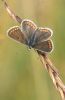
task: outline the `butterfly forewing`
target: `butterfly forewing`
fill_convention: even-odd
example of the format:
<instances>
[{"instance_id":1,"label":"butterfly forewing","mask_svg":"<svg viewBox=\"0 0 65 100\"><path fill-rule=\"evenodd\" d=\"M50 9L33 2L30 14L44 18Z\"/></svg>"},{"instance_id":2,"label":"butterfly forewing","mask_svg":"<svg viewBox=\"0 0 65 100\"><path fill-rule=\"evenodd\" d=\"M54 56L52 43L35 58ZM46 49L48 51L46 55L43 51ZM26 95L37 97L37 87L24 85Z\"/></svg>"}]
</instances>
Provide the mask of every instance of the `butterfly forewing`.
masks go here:
<instances>
[{"instance_id":1,"label":"butterfly forewing","mask_svg":"<svg viewBox=\"0 0 65 100\"><path fill-rule=\"evenodd\" d=\"M35 29L36 31L37 26L34 24L36 23L34 23L30 20L23 20L23 22L21 24L21 28L24 33L25 36L28 41L29 41L34 33Z\"/></svg>"},{"instance_id":2,"label":"butterfly forewing","mask_svg":"<svg viewBox=\"0 0 65 100\"><path fill-rule=\"evenodd\" d=\"M35 45L34 46L33 48L37 50L42 52L42 53L46 52L45 53L51 52L53 49L53 44L51 40L46 40L48 41L45 41Z\"/></svg>"},{"instance_id":3,"label":"butterfly forewing","mask_svg":"<svg viewBox=\"0 0 65 100\"><path fill-rule=\"evenodd\" d=\"M34 40L35 44L37 44L47 40L51 37L53 33L51 29L47 28L43 28L39 27L40 28L37 28L34 34L35 36Z\"/></svg>"},{"instance_id":4,"label":"butterfly forewing","mask_svg":"<svg viewBox=\"0 0 65 100\"><path fill-rule=\"evenodd\" d=\"M17 41L22 43L26 43L26 41L23 33L20 29L19 26L15 26L11 28L7 31L8 36L13 39Z\"/></svg>"}]
</instances>

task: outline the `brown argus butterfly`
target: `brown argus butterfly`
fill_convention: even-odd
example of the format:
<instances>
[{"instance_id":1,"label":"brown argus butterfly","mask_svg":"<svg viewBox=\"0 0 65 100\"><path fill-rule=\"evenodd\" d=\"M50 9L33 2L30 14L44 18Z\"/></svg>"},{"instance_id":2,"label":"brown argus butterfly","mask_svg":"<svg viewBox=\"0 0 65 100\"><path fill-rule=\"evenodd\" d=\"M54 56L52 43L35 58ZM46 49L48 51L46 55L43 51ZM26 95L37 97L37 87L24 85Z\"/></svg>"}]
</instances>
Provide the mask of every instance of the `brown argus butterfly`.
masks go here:
<instances>
[{"instance_id":1,"label":"brown argus butterfly","mask_svg":"<svg viewBox=\"0 0 65 100\"><path fill-rule=\"evenodd\" d=\"M48 53L52 51L53 49L53 44L50 38L51 38L51 37L53 33L53 32L50 28L46 28L38 27L34 24L36 23L34 23L30 20L26 20L26 19L22 21L20 26L15 26L10 28L7 32L8 36L13 39L19 42L27 45L28 46L30 47L28 48L34 48L34 49L43 53Z\"/></svg>"}]
</instances>

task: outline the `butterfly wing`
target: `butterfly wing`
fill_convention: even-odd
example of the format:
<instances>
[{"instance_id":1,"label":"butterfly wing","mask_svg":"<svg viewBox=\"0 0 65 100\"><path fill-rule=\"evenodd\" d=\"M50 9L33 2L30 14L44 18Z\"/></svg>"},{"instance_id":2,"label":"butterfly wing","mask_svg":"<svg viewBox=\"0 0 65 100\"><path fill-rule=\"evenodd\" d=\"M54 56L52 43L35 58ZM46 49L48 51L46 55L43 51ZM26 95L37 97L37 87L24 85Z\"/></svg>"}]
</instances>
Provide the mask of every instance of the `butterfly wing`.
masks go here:
<instances>
[{"instance_id":1,"label":"butterfly wing","mask_svg":"<svg viewBox=\"0 0 65 100\"><path fill-rule=\"evenodd\" d=\"M34 23L30 20L26 20L26 19L22 21L21 25L21 29L24 33L25 36L28 41L30 40L37 27L35 24L36 23Z\"/></svg>"},{"instance_id":2,"label":"butterfly wing","mask_svg":"<svg viewBox=\"0 0 65 100\"><path fill-rule=\"evenodd\" d=\"M8 36L13 39L21 43L22 43L26 44L26 40L22 31L21 31L19 26L13 26L15 27L11 27L7 32Z\"/></svg>"},{"instance_id":3,"label":"butterfly wing","mask_svg":"<svg viewBox=\"0 0 65 100\"><path fill-rule=\"evenodd\" d=\"M35 37L34 35L34 44L37 44L47 40L52 36L53 32L50 28L43 28L39 27L39 29L38 27L34 33Z\"/></svg>"},{"instance_id":4,"label":"butterfly wing","mask_svg":"<svg viewBox=\"0 0 65 100\"><path fill-rule=\"evenodd\" d=\"M48 53L52 51L53 49L53 44L51 40L48 40L37 44L33 46L33 48L41 52L42 53Z\"/></svg>"}]
</instances>

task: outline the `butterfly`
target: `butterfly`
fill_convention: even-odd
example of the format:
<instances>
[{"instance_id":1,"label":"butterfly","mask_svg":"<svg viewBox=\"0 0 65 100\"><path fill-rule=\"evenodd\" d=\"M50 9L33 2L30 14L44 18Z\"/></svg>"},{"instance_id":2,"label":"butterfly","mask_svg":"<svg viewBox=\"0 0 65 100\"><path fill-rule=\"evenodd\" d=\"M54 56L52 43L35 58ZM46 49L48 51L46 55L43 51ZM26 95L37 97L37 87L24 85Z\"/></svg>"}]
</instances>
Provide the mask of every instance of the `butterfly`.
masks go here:
<instances>
[{"instance_id":1,"label":"butterfly","mask_svg":"<svg viewBox=\"0 0 65 100\"><path fill-rule=\"evenodd\" d=\"M19 42L27 45L30 49L33 48L36 50L41 52L42 53L50 53L53 49L53 44L51 39L50 39L53 34L53 31L49 28L37 27L35 23L34 22L30 20L24 19L21 23L21 25L19 26L14 26L9 29L8 29L7 33L9 37Z\"/></svg>"}]
</instances>

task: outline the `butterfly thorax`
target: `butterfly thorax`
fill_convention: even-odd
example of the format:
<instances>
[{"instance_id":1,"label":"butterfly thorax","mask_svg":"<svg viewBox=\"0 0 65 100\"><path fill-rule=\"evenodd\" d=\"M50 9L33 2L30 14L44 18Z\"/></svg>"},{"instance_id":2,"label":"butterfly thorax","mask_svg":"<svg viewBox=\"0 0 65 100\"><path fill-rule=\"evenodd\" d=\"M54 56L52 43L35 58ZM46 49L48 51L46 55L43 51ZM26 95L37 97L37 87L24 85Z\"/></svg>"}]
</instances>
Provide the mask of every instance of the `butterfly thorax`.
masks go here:
<instances>
[{"instance_id":1,"label":"butterfly thorax","mask_svg":"<svg viewBox=\"0 0 65 100\"><path fill-rule=\"evenodd\" d=\"M28 45L30 49L34 46L35 42L34 41L35 36L33 34L30 39L28 41Z\"/></svg>"},{"instance_id":2,"label":"butterfly thorax","mask_svg":"<svg viewBox=\"0 0 65 100\"><path fill-rule=\"evenodd\" d=\"M28 42L28 45L30 49L33 47L33 40L30 39Z\"/></svg>"}]
</instances>

